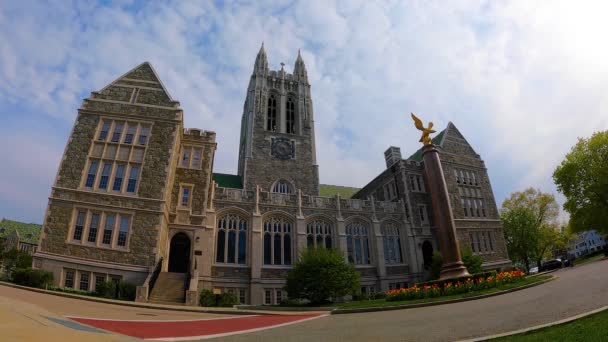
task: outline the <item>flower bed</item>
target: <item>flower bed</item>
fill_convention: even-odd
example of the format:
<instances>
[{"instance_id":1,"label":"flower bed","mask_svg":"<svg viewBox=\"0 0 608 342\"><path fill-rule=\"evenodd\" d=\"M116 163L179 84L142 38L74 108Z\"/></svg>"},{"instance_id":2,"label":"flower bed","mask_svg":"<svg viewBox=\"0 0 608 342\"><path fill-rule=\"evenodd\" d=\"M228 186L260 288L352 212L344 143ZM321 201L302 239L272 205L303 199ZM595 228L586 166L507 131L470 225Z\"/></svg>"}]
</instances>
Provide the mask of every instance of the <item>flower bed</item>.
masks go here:
<instances>
[{"instance_id":1,"label":"flower bed","mask_svg":"<svg viewBox=\"0 0 608 342\"><path fill-rule=\"evenodd\" d=\"M426 298L445 296L476 291L496 287L505 284L517 282L523 280L525 276L525 272L518 270L497 273L495 276L481 277L476 278L472 277L464 279L460 278L456 280L447 280L443 282L436 282L431 285L416 285L406 288L391 290L387 292L386 301L397 301Z\"/></svg>"}]
</instances>

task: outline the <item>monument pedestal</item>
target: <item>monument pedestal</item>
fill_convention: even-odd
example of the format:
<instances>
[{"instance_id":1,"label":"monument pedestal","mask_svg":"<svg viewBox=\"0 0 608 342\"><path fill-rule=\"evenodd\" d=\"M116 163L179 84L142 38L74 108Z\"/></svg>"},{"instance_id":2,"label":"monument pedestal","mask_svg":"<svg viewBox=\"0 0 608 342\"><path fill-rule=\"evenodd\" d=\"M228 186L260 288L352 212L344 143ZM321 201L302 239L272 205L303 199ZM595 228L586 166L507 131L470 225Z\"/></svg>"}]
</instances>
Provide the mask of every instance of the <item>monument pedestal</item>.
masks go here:
<instances>
[{"instance_id":1,"label":"monument pedestal","mask_svg":"<svg viewBox=\"0 0 608 342\"><path fill-rule=\"evenodd\" d=\"M434 215L435 223L438 229L438 238L440 251L442 255L443 261L442 267L440 275L440 279L444 279L470 275L469 274L461 259L459 247L456 235L455 225L446 184L439 156L439 152L434 144L424 145L422 153L432 201L432 207Z\"/></svg>"}]
</instances>

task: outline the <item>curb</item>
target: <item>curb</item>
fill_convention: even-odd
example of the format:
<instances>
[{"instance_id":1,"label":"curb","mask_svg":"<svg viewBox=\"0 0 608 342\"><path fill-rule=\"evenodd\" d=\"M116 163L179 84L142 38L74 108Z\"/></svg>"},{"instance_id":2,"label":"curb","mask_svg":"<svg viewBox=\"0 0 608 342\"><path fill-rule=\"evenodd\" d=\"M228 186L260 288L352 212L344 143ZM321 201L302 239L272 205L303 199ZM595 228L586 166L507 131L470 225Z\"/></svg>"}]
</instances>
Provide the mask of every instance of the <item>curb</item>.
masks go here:
<instances>
[{"instance_id":1,"label":"curb","mask_svg":"<svg viewBox=\"0 0 608 342\"><path fill-rule=\"evenodd\" d=\"M187 312L219 314L238 315L280 315L301 314L299 313L284 313L278 312L276 313L260 312L249 310L245 310L205 309L201 307L195 307L173 306L158 304L141 303L126 301L121 301L95 297L85 296L35 288L0 281L0 286L5 286L24 290L57 296L94 302L141 308L163 310Z\"/></svg>"},{"instance_id":2,"label":"curb","mask_svg":"<svg viewBox=\"0 0 608 342\"><path fill-rule=\"evenodd\" d=\"M551 278L534 283L511 289L505 290L483 295L441 301L424 303L410 304L380 307L359 308L347 309L336 309L331 312L332 315L339 314L347 314L371 312L385 311L409 309L423 307L457 303L481 299L505 294L541 285L559 278L556 276L552 276Z\"/></svg>"},{"instance_id":3,"label":"curb","mask_svg":"<svg viewBox=\"0 0 608 342\"><path fill-rule=\"evenodd\" d=\"M533 332L547 328L551 327L565 324L589 316L608 310L608 305L600 308L584 313L557 321L549 323L526 328L503 333L470 339L457 341L460 342L474 342L485 341L507 336L518 335L525 335L528 333Z\"/></svg>"}]
</instances>

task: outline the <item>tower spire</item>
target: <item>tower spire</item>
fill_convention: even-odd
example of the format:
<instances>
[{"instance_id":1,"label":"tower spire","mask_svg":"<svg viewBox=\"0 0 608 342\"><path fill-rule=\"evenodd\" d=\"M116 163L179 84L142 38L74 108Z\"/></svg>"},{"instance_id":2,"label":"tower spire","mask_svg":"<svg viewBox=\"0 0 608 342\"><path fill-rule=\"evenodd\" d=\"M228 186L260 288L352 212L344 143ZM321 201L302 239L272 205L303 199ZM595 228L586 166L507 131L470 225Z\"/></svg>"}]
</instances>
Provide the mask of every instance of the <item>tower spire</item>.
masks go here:
<instances>
[{"instance_id":1,"label":"tower spire","mask_svg":"<svg viewBox=\"0 0 608 342\"><path fill-rule=\"evenodd\" d=\"M307 72L304 61L303 60L301 55L300 48L298 51L298 55L295 63L294 70L294 76L298 79L303 81L307 83L308 81L307 76Z\"/></svg>"},{"instance_id":2,"label":"tower spire","mask_svg":"<svg viewBox=\"0 0 608 342\"><path fill-rule=\"evenodd\" d=\"M268 70L268 63L266 53L264 47L264 42L262 42L262 44L258 53L256 57L256 59L254 67L254 73L266 73Z\"/></svg>"}]
</instances>

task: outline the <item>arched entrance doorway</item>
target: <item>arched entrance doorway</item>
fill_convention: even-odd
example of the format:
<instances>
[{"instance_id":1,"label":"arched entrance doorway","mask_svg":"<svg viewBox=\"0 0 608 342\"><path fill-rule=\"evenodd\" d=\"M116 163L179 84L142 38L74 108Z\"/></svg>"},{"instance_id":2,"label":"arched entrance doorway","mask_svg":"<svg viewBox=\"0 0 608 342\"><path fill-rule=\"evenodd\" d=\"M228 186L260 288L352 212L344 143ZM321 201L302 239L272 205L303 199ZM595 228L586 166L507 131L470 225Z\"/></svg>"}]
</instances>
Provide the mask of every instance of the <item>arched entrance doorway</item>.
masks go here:
<instances>
[{"instance_id":1,"label":"arched entrance doorway","mask_svg":"<svg viewBox=\"0 0 608 342\"><path fill-rule=\"evenodd\" d=\"M429 268L430 267L432 263L433 249L432 244L427 240L423 242L422 247L423 262L425 269Z\"/></svg>"},{"instance_id":2,"label":"arched entrance doorway","mask_svg":"<svg viewBox=\"0 0 608 342\"><path fill-rule=\"evenodd\" d=\"M176 233L171 240L170 246L169 259L168 271L170 272L183 273L187 272L189 268L190 248L191 243L189 237L184 233Z\"/></svg>"}]
</instances>

